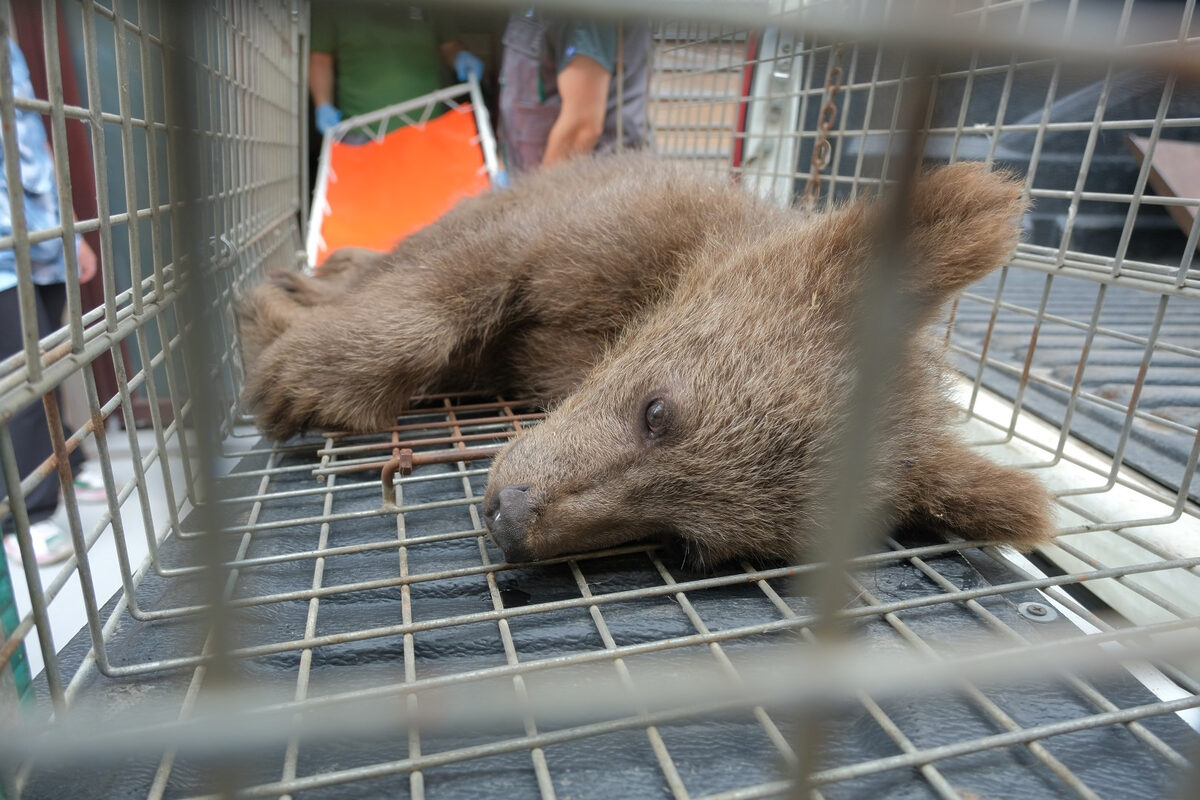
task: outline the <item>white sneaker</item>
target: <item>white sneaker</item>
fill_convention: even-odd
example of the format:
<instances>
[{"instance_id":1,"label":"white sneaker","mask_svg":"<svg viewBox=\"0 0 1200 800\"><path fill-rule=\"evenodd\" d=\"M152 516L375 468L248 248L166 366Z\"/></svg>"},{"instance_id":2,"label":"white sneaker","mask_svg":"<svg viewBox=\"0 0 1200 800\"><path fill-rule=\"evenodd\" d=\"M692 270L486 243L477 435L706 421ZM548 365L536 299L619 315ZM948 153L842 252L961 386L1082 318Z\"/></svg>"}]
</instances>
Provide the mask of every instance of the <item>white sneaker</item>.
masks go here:
<instances>
[{"instance_id":1,"label":"white sneaker","mask_svg":"<svg viewBox=\"0 0 1200 800\"><path fill-rule=\"evenodd\" d=\"M87 461L74 475L73 483L77 501L83 503L99 503L107 500L107 492L102 473L99 468L91 461Z\"/></svg>"},{"instance_id":2,"label":"white sneaker","mask_svg":"<svg viewBox=\"0 0 1200 800\"><path fill-rule=\"evenodd\" d=\"M73 554L73 543L68 533L52 521L46 520L30 524L30 532L36 563L40 566L48 566L65 560ZM15 535L4 535L4 547L9 557L19 564L21 559L18 543Z\"/></svg>"}]
</instances>

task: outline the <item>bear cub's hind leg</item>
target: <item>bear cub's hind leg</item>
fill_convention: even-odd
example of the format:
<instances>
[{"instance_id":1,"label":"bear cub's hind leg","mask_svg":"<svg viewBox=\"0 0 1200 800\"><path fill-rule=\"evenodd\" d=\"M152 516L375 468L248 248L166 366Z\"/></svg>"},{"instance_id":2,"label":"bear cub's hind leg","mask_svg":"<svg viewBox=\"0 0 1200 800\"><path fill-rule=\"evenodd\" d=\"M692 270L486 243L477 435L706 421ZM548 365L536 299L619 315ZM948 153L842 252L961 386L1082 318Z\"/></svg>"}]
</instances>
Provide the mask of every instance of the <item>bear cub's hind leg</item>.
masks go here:
<instances>
[{"instance_id":1,"label":"bear cub's hind leg","mask_svg":"<svg viewBox=\"0 0 1200 800\"><path fill-rule=\"evenodd\" d=\"M910 496L899 505L903 524L924 526L952 536L998 544L1009 544L1021 551L1027 551L1050 540L1054 529L1052 496L1036 479L1022 470L997 464L956 441L947 438L934 446L917 461L904 484Z\"/></svg>"}]
</instances>

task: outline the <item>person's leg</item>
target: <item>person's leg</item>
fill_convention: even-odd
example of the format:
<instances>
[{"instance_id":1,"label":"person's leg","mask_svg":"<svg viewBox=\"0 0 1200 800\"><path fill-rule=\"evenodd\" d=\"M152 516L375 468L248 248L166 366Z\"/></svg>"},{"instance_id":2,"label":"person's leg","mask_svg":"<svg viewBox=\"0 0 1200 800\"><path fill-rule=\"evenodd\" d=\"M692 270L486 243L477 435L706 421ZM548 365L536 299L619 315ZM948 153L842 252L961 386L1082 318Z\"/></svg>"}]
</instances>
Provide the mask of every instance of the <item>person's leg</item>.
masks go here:
<instances>
[{"instance_id":1,"label":"person's leg","mask_svg":"<svg viewBox=\"0 0 1200 800\"><path fill-rule=\"evenodd\" d=\"M61 283L37 286L40 302L45 312L45 318L39 317L39 335L44 337L61 326L63 314L66 304L66 285ZM78 447L68 456L73 474L78 475L87 459L82 447ZM64 407L60 390L56 389L55 394L60 410L60 417ZM63 419L64 438L70 438L71 431Z\"/></svg>"},{"instance_id":2,"label":"person's leg","mask_svg":"<svg viewBox=\"0 0 1200 800\"><path fill-rule=\"evenodd\" d=\"M40 402L36 402L19 411L9 423L19 474L26 477L52 454L52 447L43 407ZM0 359L4 359L23 348L17 288L0 292ZM56 472L51 474L25 495L25 503L31 524L46 520L53 515L57 507L60 487ZM39 336L44 336L58 327L65 299L65 285L57 284L49 287L39 287L35 295ZM10 513L2 522L4 532L10 532L16 527ZM7 498L9 488L3 484L3 497Z\"/></svg>"}]
</instances>

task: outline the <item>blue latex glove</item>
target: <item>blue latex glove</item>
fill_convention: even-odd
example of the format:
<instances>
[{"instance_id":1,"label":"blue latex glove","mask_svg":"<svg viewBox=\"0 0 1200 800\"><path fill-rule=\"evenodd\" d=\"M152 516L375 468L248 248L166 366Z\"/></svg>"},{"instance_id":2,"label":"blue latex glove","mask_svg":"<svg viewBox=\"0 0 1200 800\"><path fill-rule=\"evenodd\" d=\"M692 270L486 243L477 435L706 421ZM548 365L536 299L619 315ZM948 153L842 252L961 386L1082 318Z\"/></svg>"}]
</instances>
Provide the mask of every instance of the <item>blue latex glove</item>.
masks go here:
<instances>
[{"instance_id":1,"label":"blue latex glove","mask_svg":"<svg viewBox=\"0 0 1200 800\"><path fill-rule=\"evenodd\" d=\"M342 120L342 113L336 107L329 103L325 103L318 106L315 110L315 121L318 132L323 135L332 127Z\"/></svg>"},{"instance_id":2,"label":"blue latex glove","mask_svg":"<svg viewBox=\"0 0 1200 800\"><path fill-rule=\"evenodd\" d=\"M480 58L468 51L462 50L456 55L454 63L457 77L460 82L464 82L468 80L469 75L474 74L477 81L482 79L484 72L484 64Z\"/></svg>"}]
</instances>

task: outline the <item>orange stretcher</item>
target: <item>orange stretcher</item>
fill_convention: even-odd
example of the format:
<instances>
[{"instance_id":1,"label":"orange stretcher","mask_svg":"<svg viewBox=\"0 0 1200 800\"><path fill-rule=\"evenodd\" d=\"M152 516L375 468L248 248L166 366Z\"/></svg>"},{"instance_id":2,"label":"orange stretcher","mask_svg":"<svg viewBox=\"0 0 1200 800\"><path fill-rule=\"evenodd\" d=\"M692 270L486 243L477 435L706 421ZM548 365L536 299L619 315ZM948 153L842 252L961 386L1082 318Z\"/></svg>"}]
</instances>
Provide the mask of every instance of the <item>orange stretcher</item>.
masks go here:
<instances>
[{"instance_id":1,"label":"orange stretcher","mask_svg":"<svg viewBox=\"0 0 1200 800\"><path fill-rule=\"evenodd\" d=\"M318 268L332 251L349 246L386 251L410 233L436 220L462 198L488 191L497 172L495 148L487 113L474 81L344 121L328 131L323 144L309 228L307 251L309 268ZM429 118L439 104L449 108L441 117ZM386 133L392 122L398 119L408 124Z\"/></svg>"}]
</instances>

